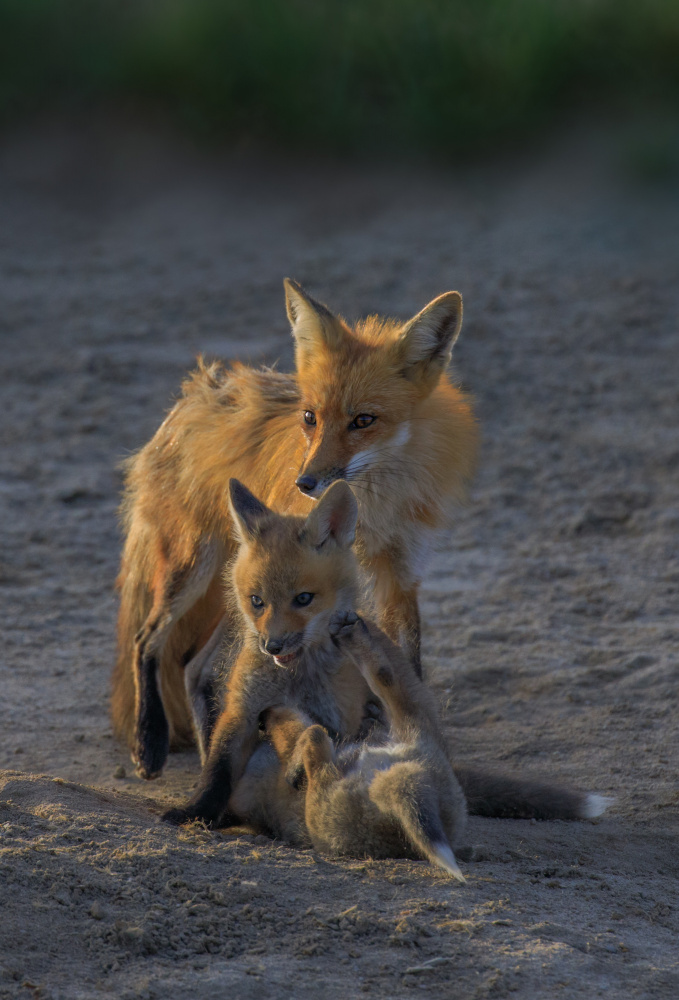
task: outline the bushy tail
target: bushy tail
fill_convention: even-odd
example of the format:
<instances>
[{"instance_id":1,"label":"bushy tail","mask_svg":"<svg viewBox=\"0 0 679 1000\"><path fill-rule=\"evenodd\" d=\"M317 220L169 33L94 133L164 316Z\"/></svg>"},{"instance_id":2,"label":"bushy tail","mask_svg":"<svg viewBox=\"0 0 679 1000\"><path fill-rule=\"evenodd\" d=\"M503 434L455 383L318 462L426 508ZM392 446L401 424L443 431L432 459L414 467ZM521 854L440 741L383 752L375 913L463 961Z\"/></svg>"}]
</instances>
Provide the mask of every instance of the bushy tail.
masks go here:
<instances>
[{"instance_id":1,"label":"bushy tail","mask_svg":"<svg viewBox=\"0 0 679 1000\"><path fill-rule=\"evenodd\" d=\"M613 800L597 794L580 792L572 789L547 783L520 779L499 774L490 774L463 767L455 767L455 773L467 799L468 812L472 815L500 818L551 820L566 820L591 819L601 815Z\"/></svg>"},{"instance_id":2,"label":"bushy tail","mask_svg":"<svg viewBox=\"0 0 679 1000\"><path fill-rule=\"evenodd\" d=\"M420 766L414 762L404 762L395 765L375 777L370 787L370 797L383 814L390 816L398 824L411 846L419 854L461 882L465 882L442 822L437 793L425 777Z\"/></svg>"}]
</instances>

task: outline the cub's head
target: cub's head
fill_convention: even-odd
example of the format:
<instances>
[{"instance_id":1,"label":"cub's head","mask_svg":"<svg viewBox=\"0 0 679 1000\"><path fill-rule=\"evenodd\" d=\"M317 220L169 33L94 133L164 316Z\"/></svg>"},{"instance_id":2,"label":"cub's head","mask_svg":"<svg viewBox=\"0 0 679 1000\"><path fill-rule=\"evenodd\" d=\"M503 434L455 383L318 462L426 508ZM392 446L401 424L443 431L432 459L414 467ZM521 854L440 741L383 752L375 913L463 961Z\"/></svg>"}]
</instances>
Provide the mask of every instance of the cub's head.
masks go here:
<instances>
[{"instance_id":1,"label":"cub's head","mask_svg":"<svg viewBox=\"0 0 679 1000\"><path fill-rule=\"evenodd\" d=\"M300 423L307 440L307 453L295 484L307 495L318 498L333 481L342 478L359 489L359 497L381 495L388 486L396 486L403 469L403 453L418 427L419 410L436 387L449 362L462 323L462 300L458 291L441 294L406 324L371 316L352 328L311 297L298 284L287 279L285 283L287 310L295 342L297 376L301 396Z\"/></svg>"},{"instance_id":2,"label":"cub's head","mask_svg":"<svg viewBox=\"0 0 679 1000\"><path fill-rule=\"evenodd\" d=\"M357 597L357 564L351 548L355 535L358 505L346 482L337 482L324 494L307 518L278 515L268 508L236 479L230 480L230 509L241 545L232 568L233 590L252 638L263 652L271 655L279 666L293 665L304 652L330 648L330 622L332 615L354 609Z\"/></svg>"}]
</instances>

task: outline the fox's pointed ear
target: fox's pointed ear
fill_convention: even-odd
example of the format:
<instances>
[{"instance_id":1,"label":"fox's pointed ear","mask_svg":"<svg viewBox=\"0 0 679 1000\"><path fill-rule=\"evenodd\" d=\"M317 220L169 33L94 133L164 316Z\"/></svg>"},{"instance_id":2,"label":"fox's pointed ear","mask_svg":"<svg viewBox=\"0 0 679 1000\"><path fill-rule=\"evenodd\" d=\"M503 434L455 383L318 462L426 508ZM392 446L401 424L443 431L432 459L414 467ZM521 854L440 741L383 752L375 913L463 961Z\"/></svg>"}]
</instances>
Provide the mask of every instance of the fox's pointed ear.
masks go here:
<instances>
[{"instance_id":1,"label":"fox's pointed ear","mask_svg":"<svg viewBox=\"0 0 679 1000\"><path fill-rule=\"evenodd\" d=\"M347 549L354 543L358 514L358 504L351 489L345 481L339 480L331 485L324 493L307 518L302 531L302 539L318 549L329 540L333 540L339 548Z\"/></svg>"},{"instance_id":2,"label":"fox's pointed ear","mask_svg":"<svg viewBox=\"0 0 679 1000\"><path fill-rule=\"evenodd\" d=\"M301 367L309 357L323 348L335 349L340 345L345 331L342 322L323 305L307 294L300 284L286 277L284 281L287 314L290 321L295 342L297 367Z\"/></svg>"},{"instance_id":3,"label":"fox's pointed ear","mask_svg":"<svg viewBox=\"0 0 679 1000\"><path fill-rule=\"evenodd\" d=\"M272 512L260 500L237 479L232 478L229 482L230 509L236 529L242 542L257 536L264 519Z\"/></svg>"},{"instance_id":4,"label":"fox's pointed ear","mask_svg":"<svg viewBox=\"0 0 679 1000\"><path fill-rule=\"evenodd\" d=\"M453 346L459 334L462 322L462 297L457 291L451 291L443 294L432 301L403 327L396 346L404 375L411 381L421 383L423 387L431 391L450 361Z\"/></svg>"}]
</instances>

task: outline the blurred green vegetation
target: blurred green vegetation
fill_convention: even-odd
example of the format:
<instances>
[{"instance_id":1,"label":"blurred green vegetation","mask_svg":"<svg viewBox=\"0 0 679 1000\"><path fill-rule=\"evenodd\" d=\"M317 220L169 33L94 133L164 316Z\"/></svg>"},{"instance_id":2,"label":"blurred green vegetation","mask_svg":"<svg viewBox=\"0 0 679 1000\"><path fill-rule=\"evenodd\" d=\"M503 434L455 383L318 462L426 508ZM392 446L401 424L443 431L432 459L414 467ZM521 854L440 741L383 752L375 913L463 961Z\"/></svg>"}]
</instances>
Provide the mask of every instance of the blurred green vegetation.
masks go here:
<instances>
[{"instance_id":1,"label":"blurred green vegetation","mask_svg":"<svg viewBox=\"0 0 679 1000\"><path fill-rule=\"evenodd\" d=\"M0 0L0 121L7 122L42 110L107 106L160 107L194 129L227 141L251 137L301 149L412 149L446 154L495 144L542 127L569 110L583 106L627 108L652 102L679 107L679 0L120 0Z\"/></svg>"}]
</instances>

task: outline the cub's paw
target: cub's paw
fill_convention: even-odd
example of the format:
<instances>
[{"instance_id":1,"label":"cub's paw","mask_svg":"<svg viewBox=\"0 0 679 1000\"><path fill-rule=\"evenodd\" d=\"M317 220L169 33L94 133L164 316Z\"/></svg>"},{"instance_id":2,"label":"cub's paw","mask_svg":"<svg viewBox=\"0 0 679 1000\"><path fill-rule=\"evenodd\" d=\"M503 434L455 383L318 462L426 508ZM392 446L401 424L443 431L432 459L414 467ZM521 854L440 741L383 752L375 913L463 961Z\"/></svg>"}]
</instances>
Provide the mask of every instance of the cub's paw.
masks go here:
<instances>
[{"instance_id":1,"label":"cub's paw","mask_svg":"<svg viewBox=\"0 0 679 1000\"><path fill-rule=\"evenodd\" d=\"M350 637L354 634L355 627L360 620L358 615L352 610L342 610L334 613L329 622L329 630L331 638L337 643Z\"/></svg>"},{"instance_id":2,"label":"cub's paw","mask_svg":"<svg viewBox=\"0 0 679 1000\"><path fill-rule=\"evenodd\" d=\"M199 821L205 824L208 828L212 829L214 824L210 819L200 815L196 809L190 807L178 807L167 810L161 817L163 821L173 825L179 826L188 824ZM230 820L230 815L225 818ZM225 821L225 825L229 825Z\"/></svg>"},{"instance_id":3,"label":"cub's paw","mask_svg":"<svg viewBox=\"0 0 679 1000\"><path fill-rule=\"evenodd\" d=\"M306 774L304 766L301 761L297 761L290 764L285 773L286 782L295 790L301 790L305 783L306 779Z\"/></svg>"},{"instance_id":4,"label":"cub's paw","mask_svg":"<svg viewBox=\"0 0 679 1000\"><path fill-rule=\"evenodd\" d=\"M161 818L163 821L173 825L180 826L192 822L195 818L191 811L184 808L179 807L170 809L163 813Z\"/></svg>"}]
</instances>

